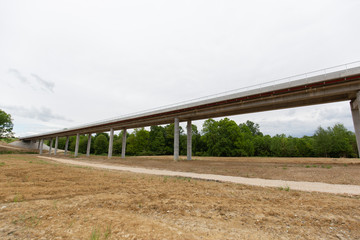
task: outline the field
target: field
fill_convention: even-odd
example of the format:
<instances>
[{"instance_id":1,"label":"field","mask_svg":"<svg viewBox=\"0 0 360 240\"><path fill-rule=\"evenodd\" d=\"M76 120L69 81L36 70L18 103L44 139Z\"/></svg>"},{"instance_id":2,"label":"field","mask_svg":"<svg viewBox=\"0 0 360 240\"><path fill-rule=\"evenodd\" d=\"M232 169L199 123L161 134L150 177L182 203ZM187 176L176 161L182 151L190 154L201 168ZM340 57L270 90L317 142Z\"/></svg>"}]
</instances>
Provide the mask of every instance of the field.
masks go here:
<instances>
[{"instance_id":1,"label":"field","mask_svg":"<svg viewBox=\"0 0 360 240\"><path fill-rule=\"evenodd\" d=\"M295 191L286 188L261 188L236 184L213 182L183 178L156 176L101 170L84 167L62 165L52 161L41 159L32 154L1 154L0 159L0 239L7 239L305 239L360 239L360 196L346 196ZM303 170L327 172L336 169L341 175L341 168L346 172L358 167L355 160L339 159L337 164L331 164L332 168L313 167L307 168L305 163L298 163L294 165L304 165ZM139 165L147 165L153 163L168 165L181 171L190 164L184 160L173 164L170 158L139 158L132 158ZM193 160L192 170L200 171L200 165L208 165L212 166L203 168L209 172L215 163L224 162L234 163L242 160L226 159ZM280 163L268 159L269 164L287 165L287 169L273 167L280 173L291 170L293 165L284 160ZM89 161L105 162L105 158L92 157ZM114 159L110 161L127 162L129 160ZM313 160L309 160L312 166L320 163ZM225 171L222 166L218 166L216 171ZM321 164L330 165L325 161L336 161L324 159ZM359 184L358 179L352 184ZM251 167L248 172L252 174Z\"/></svg>"}]
</instances>

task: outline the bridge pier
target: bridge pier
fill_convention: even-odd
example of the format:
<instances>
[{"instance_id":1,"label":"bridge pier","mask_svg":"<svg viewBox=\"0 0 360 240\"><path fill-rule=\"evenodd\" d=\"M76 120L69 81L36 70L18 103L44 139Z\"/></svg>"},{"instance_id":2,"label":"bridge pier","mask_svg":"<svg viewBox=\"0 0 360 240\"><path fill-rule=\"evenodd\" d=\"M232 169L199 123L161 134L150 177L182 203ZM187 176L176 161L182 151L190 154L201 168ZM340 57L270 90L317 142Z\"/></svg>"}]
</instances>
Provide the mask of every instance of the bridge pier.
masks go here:
<instances>
[{"instance_id":1,"label":"bridge pier","mask_svg":"<svg viewBox=\"0 0 360 240\"><path fill-rule=\"evenodd\" d=\"M179 120L180 119L176 118L174 120L174 160L177 161L178 161L179 157Z\"/></svg>"},{"instance_id":2,"label":"bridge pier","mask_svg":"<svg viewBox=\"0 0 360 240\"><path fill-rule=\"evenodd\" d=\"M89 133L88 136L87 149L86 156L89 157L90 155L91 140L91 133Z\"/></svg>"},{"instance_id":3,"label":"bridge pier","mask_svg":"<svg viewBox=\"0 0 360 240\"><path fill-rule=\"evenodd\" d=\"M77 157L78 156L79 144L79 139L80 135L81 134L77 133L76 138L75 153L75 155L73 156Z\"/></svg>"},{"instance_id":4,"label":"bridge pier","mask_svg":"<svg viewBox=\"0 0 360 240\"><path fill-rule=\"evenodd\" d=\"M64 155L66 155L68 150L69 140L69 136L67 136L66 139L65 147L64 151Z\"/></svg>"},{"instance_id":5,"label":"bridge pier","mask_svg":"<svg viewBox=\"0 0 360 240\"><path fill-rule=\"evenodd\" d=\"M57 153L58 145L58 138L60 137L56 136L55 142L54 155L58 154Z\"/></svg>"},{"instance_id":6,"label":"bridge pier","mask_svg":"<svg viewBox=\"0 0 360 240\"><path fill-rule=\"evenodd\" d=\"M126 138L127 130L125 129L123 130L122 143L122 148L121 157L124 158L125 158L126 146Z\"/></svg>"},{"instance_id":7,"label":"bridge pier","mask_svg":"<svg viewBox=\"0 0 360 240\"><path fill-rule=\"evenodd\" d=\"M192 125L191 120L188 120L187 123L187 160L191 160L192 158Z\"/></svg>"},{"instance_id":8,"label":"bridge pier","mask_svg":"<svg viewBox=\"0 0 360 240\"><path fill-rule=\"evenodd\" d=\"M49 155L51 155L52 148L53 142L53 138L50 138L50 142L49 151Z\"/></svg>"},{"instance_id":9,"label":"bridge pier","mask_svg":"<svg viewBox=\"0 0 360 240\"><path fill-rule=\"evenodd\" d=\"M359 156L360 158L360 114L359 110L360 102L360 92L357 93L357 98L351 101L350 104L350 105L352 116L354 127L356 139L358 151Z\"/></svg>"},{"instance_id":10,"label":"bridge pier","mask_svg":"<svg viewBox=\"0 0 360 240\"><path fill-rule=\"evenodd\" d=\"M45 140L41 139L40 142L39 154L42 155L43 151L43 141Z\"/></svg>"},{"instance_id":11,"label":"bridge pier","mask_svg":"<svg viewBox=\"0 0 360 240\"><path fill-rule=\"evenodd\" d=\"M112 156L113 146L113 142L114 130L112 127L110 130L109 148L108 151L108 158L110 159Z\"/></svg>"}]
</instances>

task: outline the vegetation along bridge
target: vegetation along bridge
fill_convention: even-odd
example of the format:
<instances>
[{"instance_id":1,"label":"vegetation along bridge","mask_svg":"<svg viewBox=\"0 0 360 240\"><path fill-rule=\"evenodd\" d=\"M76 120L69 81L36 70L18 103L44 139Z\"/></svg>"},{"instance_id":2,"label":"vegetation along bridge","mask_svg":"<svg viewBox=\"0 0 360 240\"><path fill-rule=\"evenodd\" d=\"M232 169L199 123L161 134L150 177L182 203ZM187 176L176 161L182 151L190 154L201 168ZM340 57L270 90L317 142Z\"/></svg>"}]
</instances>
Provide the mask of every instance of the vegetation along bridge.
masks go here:
<instances>
[{"instance_id":1,"label":"vegetation along bridge","mask_svg":"<svg viewBox=\"0 0 360 240\"><path fill-rule=\"evenodd\" d=\"M43 151L43 141L49 139L52 143L55 138L55 149L54 153L56 156L58 137L67 137L65 148L65 154L67 154L69 137L76 135L75 156L78 156L79 142L79 135L88 133L87 156L90 155L91 134L110 131L110 135L108 157L111 158L113 145L113 136L115 130L123 130L122 153L122 157L125 157L126 143L126 133L127 129L174 123L174 160L178 160L179 156L179 122L187 122L187 159L191 160L192 148L191 121L211 118L281 109L327 103L342 101L350 101L350 108L352 113L358 149L360 150L360 116L359 112L360 100L360 62L354 62L348 64L299 75L270 82L260 84L245 88L193 100L163 107L90 124L80 126L64 130L55 131L31 136L21 137L20 140L28 142L38 142L41 155ZM51 146L49 153L51 155Z\"/></svg>"}]
</instances>

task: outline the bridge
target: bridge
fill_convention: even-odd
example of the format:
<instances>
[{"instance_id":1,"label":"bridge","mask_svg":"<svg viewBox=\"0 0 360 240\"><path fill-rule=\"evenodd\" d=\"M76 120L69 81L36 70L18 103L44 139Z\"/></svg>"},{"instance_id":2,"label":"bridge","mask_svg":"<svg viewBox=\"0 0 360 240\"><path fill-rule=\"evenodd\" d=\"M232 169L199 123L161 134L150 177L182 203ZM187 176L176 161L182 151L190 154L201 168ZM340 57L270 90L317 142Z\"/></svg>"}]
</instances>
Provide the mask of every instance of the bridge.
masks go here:
<instances>
[{"instance_id":1,"label":"bridge","mask_svg":"<svg viewBox=\"0 0 360 240\"><path fill-rule=\"evenodd\" d=\"M329 103L343 101L349 101L352 115L358 148L360 153L360 114L359 110L360 102L360 62L351 63L294 76L278 80L255 85L245 88L180 103L146 111L127 115L109 120L88 124L67 129L28 136L20 137L20 140L28 142L38 142L38 147L41 155L43 152L43 144L44 140L50 140L51 144L49 154L51 154L51 147L55 138L55 145L54 154L57 155L58 141L59 137L66 137L65 152L65 156L68 151L69 137L76 135L75 156L78 156L79 144L79 136L87 133L88 139L86 156L90 155L91 134L105 132L110 132L108 158L112 158L113 140L114 131L119 130L123 130L122 149L122 157L125 158L126 144L126 132L128 129L174 123L174 160L179 160L179 122L187 122L187 159L191 161L192 153L192 133L191 125L192 121L197 120L273 110Z\"/></svg>"}]
</instances>

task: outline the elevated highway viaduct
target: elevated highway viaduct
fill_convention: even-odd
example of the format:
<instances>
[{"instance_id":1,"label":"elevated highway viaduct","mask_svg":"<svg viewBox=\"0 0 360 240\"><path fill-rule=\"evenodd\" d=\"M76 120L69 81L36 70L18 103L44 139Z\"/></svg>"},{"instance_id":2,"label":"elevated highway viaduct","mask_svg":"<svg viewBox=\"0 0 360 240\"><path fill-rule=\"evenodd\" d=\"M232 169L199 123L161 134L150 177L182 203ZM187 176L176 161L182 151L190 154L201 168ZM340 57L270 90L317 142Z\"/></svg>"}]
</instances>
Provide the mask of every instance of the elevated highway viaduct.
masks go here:
<instances>
[{"instance_id":1,"label":"elevated highway viaduct","mask_svg":"<svg viewBox=\"0 0 360 240\"><path fill-rule=\"evenodd\" d=\"M257 85L235 92L231 92L220 94L216 96L207 97L153 110L151 110L105 121L85 125L67 129L29 136L21 137L20 140L25 141L37 141L41 155L43 151L42 147L44 140L49 139L52 143L55 138L55 145L54 154L56 154L59 137L66 137L65 155L68 149L69 137L76 135L75 156L78 156L79 142L79 136L83 134L88 134L87 157L90 153L91 134L110 131L110 135L108 156L110 159L112 155L113 139L114 131L119 130L123 130L123 136L122 157L125 157L126 143L126 133L127 129L174 123L174 160L179 160L179 122L187 122L187 159L190 160L192 150L191 121L197 120L266 111L343 101L349 101L353 119L358 149L360 150L360 115L359 110L360 102L360 63L356 62L357 66L353 67L354 63L321 70L275 81Z\"/></svg>"}]
</instances>

